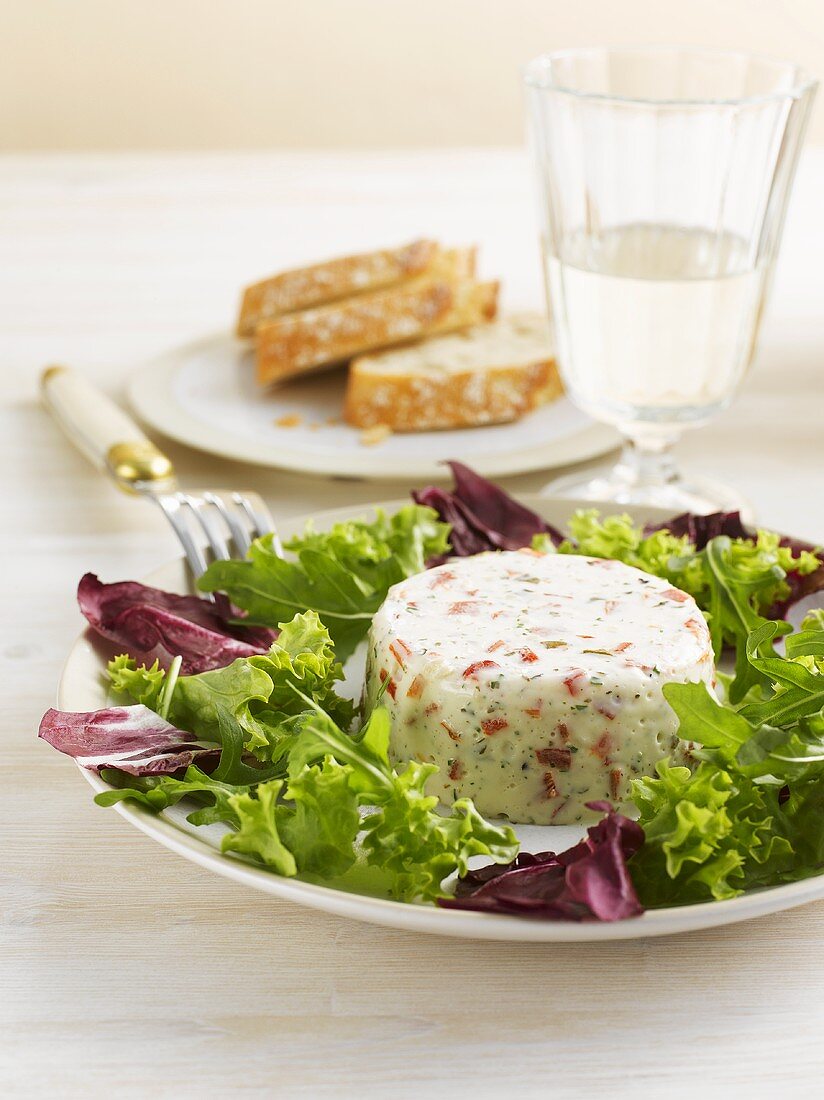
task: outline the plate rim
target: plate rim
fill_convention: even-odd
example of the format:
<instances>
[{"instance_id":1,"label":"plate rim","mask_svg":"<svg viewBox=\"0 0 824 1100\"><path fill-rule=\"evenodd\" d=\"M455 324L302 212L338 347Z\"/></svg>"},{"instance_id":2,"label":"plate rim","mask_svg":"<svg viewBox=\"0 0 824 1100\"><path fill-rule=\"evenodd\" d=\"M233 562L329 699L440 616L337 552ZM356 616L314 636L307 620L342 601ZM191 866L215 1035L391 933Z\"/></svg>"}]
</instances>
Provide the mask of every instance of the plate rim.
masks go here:
<instances>
[{"instance_id":1,"label":"plate rim","mask_svg":"<svg viewBox=\"0 0 824 1100\"><path fill-rule=\"evenodd\" d=\"M297 453L228 432L217 434L214 426L206 425L180 406L174 394L174 379L184 357L204 348L222 343L239 347L244 342L224 331L217 331L163 352L132 371L126 389L128 404L141 421L169 438L202 452L271 469L282 469L299 473L376 481L395 481L409 477L445 480L442 460L411 462L408 458L383 457L377 462L375 448L364 448L364 454L313 451L305 446ZM621 442L620 432L605 424L594 422L567 438L540 446L531 446L490 455L476 454L467 457L478 472L488 477L502 477L560 468L602 456L617 449Z\"/></svg>"},{"instance_id":2,"label":"plate rim","mask_svg":"<svg viewBox=\"0 0 824 1100\"><path fill-rule=\"evenodd\" d=\"M733 899L646 911L641 917L615 922L570 922L530 920L513 916L444 909L435 906L394 901L280 876L233 856L223 854L172 820L134 803L120 802L113 808L134 827L164 847L214 873L264 893L314 909L385 927L460 938L530 943L597 942L655 937L713 928L793 908L824 897L824 874L746 894ZM359 505L354 504L293 517L279 525L286 538L311 518L317 524L329 524L380 508L393 509L409 501L397 498ZM65 710L75 664L85 663L94 647L94 633L87 627L75 638L64 661L57 690L57 707ZM591 502L568 500L526 492L517 498L536 510L548 511L557 505L570 512ZM174 571L179 579L185 575L183 556L170 559L150 571L143 579L146 583L172 583L162 579ZM96 774L76 765L84 778L96 792L112 789ZM666 509L625 507L625 511L666 518ZM101 662L96 652L92 659Z\"/></svg>"}]
</instances>

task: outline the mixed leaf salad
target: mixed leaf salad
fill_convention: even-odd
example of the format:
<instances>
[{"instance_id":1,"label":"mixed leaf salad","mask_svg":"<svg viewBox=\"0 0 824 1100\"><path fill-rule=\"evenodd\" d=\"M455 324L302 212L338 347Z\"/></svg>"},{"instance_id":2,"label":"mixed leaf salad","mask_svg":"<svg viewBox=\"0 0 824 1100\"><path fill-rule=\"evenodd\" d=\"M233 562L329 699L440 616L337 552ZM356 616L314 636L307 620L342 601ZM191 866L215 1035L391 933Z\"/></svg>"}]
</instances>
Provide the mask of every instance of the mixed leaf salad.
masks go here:
<instances>
[{"instance_id":1,"label":"mixed leaf salad","mask_svg":"<svg viewBox=\"0 0 824 1100\"><path fill-rule=\"evenodd\" d=\"M685 515L643 530L627 516L578 512L564 535L496 486L454 462L455 489L426 488L394 515L339 523L324 533L308 527L280 557L268 536L254 543L246 560L213 563L198 584L212 599L167 593L133 582L105 584L89 574L81 580L77 598L90 625L121 651L108 663L109 688L126 703L87 713L46 712L39 735L104 778L111 787L95 799L104 807L128 799L156 813L187 799L190 824L224 824L222 849L286 875L411 901L435 901L444 906L571 920L615 920L638 915L646 908L728 899L746 890L801 879L824 871L824 561L813 546L743 527L738 514ZM734 655L734 673L720 676L718 698L702 684L667 684L664 692L680 723L678 736L697 745L694 768L659 762L657 776L634 781L632 797L639 819L632 821L604 802L590 805L603 816L582 841L566 852L523 853L508 825L484 820L467 798L445 810L424 789L436 766L413 761L394 767L389 758L390 716L379 705L362 725L355 704L340 691L343 670L392 584L448 558L527 546L545 552L615 559L661 577L694 596L709 621L716 657Z\"/></svg>"}]
</instances>

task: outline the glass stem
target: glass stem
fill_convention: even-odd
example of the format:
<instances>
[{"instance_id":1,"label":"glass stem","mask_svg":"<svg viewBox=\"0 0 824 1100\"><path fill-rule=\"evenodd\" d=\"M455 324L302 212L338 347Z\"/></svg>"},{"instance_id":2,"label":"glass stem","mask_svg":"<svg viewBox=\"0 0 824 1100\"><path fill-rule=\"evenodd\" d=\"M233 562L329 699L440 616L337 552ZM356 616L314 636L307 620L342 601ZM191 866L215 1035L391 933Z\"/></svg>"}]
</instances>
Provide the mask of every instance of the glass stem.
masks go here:
<instances>
[{"instance_id":1,"label":"glass stem","mask_svg":"<svg viewBox=\"0 0 824 1100\"><path fill-rule=\"evenodd\" d=\"M616 474L629 485L673 485L679 482L680 475L671 450L677 437L658 433L647 437L629 436L625 441L620 459L616 467Z\"/></svg>"}]
</instances>

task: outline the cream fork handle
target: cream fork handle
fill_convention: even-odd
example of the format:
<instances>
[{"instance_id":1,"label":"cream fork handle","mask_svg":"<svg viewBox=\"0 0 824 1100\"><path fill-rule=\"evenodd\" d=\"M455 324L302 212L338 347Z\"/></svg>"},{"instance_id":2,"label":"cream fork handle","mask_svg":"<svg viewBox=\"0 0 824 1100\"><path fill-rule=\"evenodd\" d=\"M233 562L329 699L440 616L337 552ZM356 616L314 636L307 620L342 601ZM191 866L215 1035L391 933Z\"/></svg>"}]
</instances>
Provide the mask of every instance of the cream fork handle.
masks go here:
<instances>
[{"instance_id":1,"label":"cream fork handle","mask_svg":"<svg viewBox=\"0 0 824 1100\"><path fill-rule=\"evenodd\" d=\"M41 390L44 403L70 440L91 463L109 475L119 487L129 492L168 490L175 489L176 482L173 464L146 436L135 422L116 404L75 370L60 365L44 369L41 378Z\"/></svg>"}]
</instances>

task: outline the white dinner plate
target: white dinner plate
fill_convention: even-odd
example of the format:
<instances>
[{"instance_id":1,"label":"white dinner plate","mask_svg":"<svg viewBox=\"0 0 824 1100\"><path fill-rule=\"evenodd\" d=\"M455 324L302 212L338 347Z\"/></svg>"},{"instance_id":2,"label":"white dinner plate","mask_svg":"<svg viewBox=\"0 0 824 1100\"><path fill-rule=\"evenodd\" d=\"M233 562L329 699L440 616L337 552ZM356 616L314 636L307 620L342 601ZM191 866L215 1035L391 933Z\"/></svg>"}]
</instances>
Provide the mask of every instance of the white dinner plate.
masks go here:
<instances>
[{"instance_id":1,"label":"white dinner plate","mask_svg":"<svg viewBox=\"0 0 824 1100\"><path fill-rule=\"evenodd\" d=\"M531 919L456 910L386 900L281 877L235 854L223 856L218 849L225 826L193 827L184 818L191 808L181 805L156 815L134 802L120 802L115 808L125 819L159 843L215 873L274 896L328 912L394 928L469 938L532 942L598 941L663 935L723 925L779 911L824 897L824 876L751 893L727 901L648 911L639 918L611 923L577 923ZM117 649L88 630L73 645L63 670L58 693L58 708L70 711L86 711L103 707L109 702L104 676L106 662ZM525 850L561 850L578 841L584 830L571 826L514 826ZM541 497L532 493L519 498L556 526L564 528L572 512L587 503ZM184 562L180 558L157 569L144 579L147 583L176 592L189 591ZM341 520L369 514L371 509L351 507L317 513L312 518L320 531ZM640 522L668 518L661 509L626 509ZM279 524L280 533L287 538L301 531L308 516ZM359 692L356 656L347 667L347 682L354 698ZM110 789L96 774L80 769L96 791ZM392 511L406 501L391 501L380 506Z\"/></svg>"},{"instance_id":2,"label":"white dinner plate","mask_svg":"<svg viewBox=\"0 0 824 1100\"><path fill-rule=\"evenodd\" d=\"M342 422L345 370L335 368L264 392L255 385L253 357L247 345L227 334L218 334L175 350L135 372L127 393L136 415L167 436L201 450L240 461L310 473L374 479L444 478L443 459L463 460L485 476L496 477L571 464L601 455L620 444L619 434L610 427L594 422L565 398L546 405L514 423L477 428L392 435L370 446L361 441L361 431Z\"/></svg>"}]
</instances>

